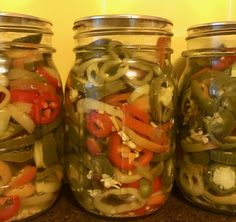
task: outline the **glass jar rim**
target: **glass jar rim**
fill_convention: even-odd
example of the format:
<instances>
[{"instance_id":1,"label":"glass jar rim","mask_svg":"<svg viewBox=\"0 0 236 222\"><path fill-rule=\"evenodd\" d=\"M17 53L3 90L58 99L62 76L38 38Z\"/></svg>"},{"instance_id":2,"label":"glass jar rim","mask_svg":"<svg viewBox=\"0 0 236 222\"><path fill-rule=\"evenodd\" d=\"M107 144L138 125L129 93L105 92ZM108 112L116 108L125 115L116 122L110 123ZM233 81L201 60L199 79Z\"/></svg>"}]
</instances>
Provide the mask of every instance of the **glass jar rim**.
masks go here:
<instances>
[{"instance_id":1,"label":"glass jar rim","mask_svg":"<svg viewBox=\"0 0 236 222\"><path fill-rule=\"evenodd\" d=\"M187 29L187 35L186 40L192 39L195 38L199 38L207 36L221 35L225 35L236 34L236 21L218 21L220 22L216 22L204 23L191 26Z\"/></svg>"},{"instance_id":2,"label":"glass jar rim","mask_svg":"<svg viewBox=\"0 0 236 222\"><path fill-rule=\"evenodd\" d=\"M14 31L18 32L23 31L37 32L41 33L50 34L52 35L53 33L51 29L52 25L52 23L48 20L34 16L26 14L17 13L5 12L0 11L0 31Z\"/></svg>"},{"instance_id":3,"label":"glass jar rim","mask_svg":"<svg viewBox=\"0 0 236 222\"><path fill-rule=\"evenodd\" d=\"M162 34L170 36L174 35L171 31L173 24L170 20L160 17L134 14L111 14L109 15L99 15L84 17L76 20L74 23L73 29L78 31L82 33L90 32L91 30L96 31L110 30L125 31L133 31L138 30L141 32L149 32Z\"/></svg>"}]
</instances>

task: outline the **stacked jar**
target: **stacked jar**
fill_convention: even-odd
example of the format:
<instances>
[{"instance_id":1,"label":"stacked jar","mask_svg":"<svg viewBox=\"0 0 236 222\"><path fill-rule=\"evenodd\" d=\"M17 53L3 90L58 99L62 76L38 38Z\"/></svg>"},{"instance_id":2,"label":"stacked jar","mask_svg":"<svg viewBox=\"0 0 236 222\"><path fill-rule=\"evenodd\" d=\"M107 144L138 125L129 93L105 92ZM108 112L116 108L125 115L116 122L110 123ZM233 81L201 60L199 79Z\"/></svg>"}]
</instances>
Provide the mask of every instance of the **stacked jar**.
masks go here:
<instances>
[{"instance_id":1,"label":"stacked jar","mask_svg":"<svg viewBox=\"0 0 236 222\"><path fill-rule=\"evenodd\" d=\"M187 65L180 82L180 118L179 135L180 147L178 159L178 165L177 182L184 195L190 202L207 209L217 212L222 212L232 214L236 214L236 111L236 22L215 22L214 23L202 24L190 27L188 30L187 45L189 49L182 54L187 57Z\"/></svg>"},{"instance_id":2,"label":"stacked jar","mask_svg":"<svg viewBox=\"0 0 236 222\"><path fill-rule=\"evenodd\" d=\"M51 46L51 41L52 33L51 28L52 24L48 21L27 15L7 13L0 13L0 127L0 221L15 221L31 217L45 211L53 204L57 197L60 189L63 173L60 157L63 147L62 135L63 131L62 124L63 120L62 111L62 106L63 98L61 80L52 59L52 54L54 50Z\"/></svg>"},{"instance_id":3,"label":"stacked jar","mask_svg":"<svg viewBox=\"0 0 236 222\"><path fill-rule=\"evenodd\" d=\"M172 23L168 20L161 18L149 16L125 15L107 15L82 18L74 23L76 45L75 49L76 61L68 76L65 91L66 132L66 153L65 160L66 172L73 194L82 207L91 213L108 217L135 217L149 214L159 209L166 201L171 191L173 183L175 163L174 159L175 141L175 123L174 118L177 94L176 89L176 81L170 60L171 50Z\"/></svg>"}]
</instances>

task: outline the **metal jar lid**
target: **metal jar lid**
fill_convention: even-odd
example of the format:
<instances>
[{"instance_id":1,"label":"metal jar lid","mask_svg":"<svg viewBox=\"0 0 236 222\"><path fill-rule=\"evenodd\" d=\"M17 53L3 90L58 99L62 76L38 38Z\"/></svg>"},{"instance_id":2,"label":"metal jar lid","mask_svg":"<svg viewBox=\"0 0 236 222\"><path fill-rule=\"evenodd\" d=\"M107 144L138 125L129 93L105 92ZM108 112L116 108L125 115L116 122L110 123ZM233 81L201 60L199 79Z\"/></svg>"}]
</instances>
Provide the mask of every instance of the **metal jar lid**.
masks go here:
<instances>
[{"instance_id":1,"label":"metal jar lid","mask_svg":"<svg viewBox=\"0 0 236 222\"><path fill-rule=\"evenodd\" d=\"M74 22L74 30L76 30L80 33L87 34L102 32L107 32L110 34L117 34L124 33L131 34L137 33L148 34L161 34L171 36L174 34L171 32L173 24L170 20L163 18L153 16L133 15L119 14L117 15L102 15L86 17L79 19Z\"/></svg>"},{"instance_id":2,"label":"metal jar lid","mask_svg":"<svg viewBox=\"0 0 236 222\"><path fill-rule=\"evenodd\" d=\"M0 12L0 32L27 32L36 33L53 34L51 30L52 24L50 21L40 18L24 14L11 13L5 12Z\"/></svg>"},{"instance_id":3,"label":"metal jar lid","mask_svg":"<svg viewBox=\"0 0 236 222\"><path fill-rule=\"evenodd\" d=\"M236 21L225 21L221 22L217 22L207 23L191 26L187 29L187 35L188 33L186 40L203 37L209 36L222 35L227 35L236 34Z\"/></svg>"}]
</instances>

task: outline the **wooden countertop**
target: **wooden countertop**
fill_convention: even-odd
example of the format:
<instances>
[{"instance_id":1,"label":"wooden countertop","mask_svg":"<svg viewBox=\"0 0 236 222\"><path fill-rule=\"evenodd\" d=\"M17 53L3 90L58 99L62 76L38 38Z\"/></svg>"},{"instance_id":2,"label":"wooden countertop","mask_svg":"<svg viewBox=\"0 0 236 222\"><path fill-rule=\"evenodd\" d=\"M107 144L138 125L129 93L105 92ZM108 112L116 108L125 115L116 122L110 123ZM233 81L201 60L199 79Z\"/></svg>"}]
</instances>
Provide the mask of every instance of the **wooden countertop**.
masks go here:
<instances>
[{"instance_id":1,"label":"wooden countertop","mask_svg":"<svg viewBox=\"0 0 236 222\"><path fill-rule=\"evenodd\" d=\"M150 222L227 222L236 222L236 216L228 216L219 214L211 213L191 205L185 201L176 187L174 187L171 195L168 200L163 206L163 207L156 212L148 216L130 219L122 219L122 221ZM71 192L66 183L63 187L61 194L56 202L53 207L43 214L32 220L32 222L76 222L92 222L121 221L121 219L105 219L91 214L82 209L77 203L73 197Z\"/></svg>"}]
</instances>

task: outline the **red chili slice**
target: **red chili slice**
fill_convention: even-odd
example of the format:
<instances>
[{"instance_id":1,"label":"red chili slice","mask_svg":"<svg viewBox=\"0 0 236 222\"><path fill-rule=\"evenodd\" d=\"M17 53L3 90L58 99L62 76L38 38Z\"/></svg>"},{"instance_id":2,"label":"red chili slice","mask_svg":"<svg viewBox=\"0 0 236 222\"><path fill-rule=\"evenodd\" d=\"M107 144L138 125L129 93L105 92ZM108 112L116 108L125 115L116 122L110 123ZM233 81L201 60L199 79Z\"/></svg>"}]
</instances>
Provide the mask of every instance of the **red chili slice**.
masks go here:
<instances>
[{"instance_id":1,"label":"red chili slice","mask_svg":"<svg viewBox=\"0 0 236 222\"><path fill-rule=\"evenodd\" d=\"M129 158L122 157L122 146L124 146L121 141L121 137L116 133L114 133L109 137L108 146L108 156L110 160L113 165L120 169L131 170L135 168L132 161L129 160ZM152 160L153 156L153 152L143 149L139 154L141 155L134 161L138 161L141 166L145 166L146 165ZM131 149L130 152L132 152Z\"/></svg>"},{"instance_id":2,"label":"red chili slice","mask_svg":"<svg viewBox=\"0 0 236 222\"><path fill-rule=\"evenodd\" d=\"M18 196L11 196L7 197L0 197L0 222L8 221L9 220L14 216L16 215L20 208L20 200Z\"/></svg>"},{"instance_id":3,"label":"red chili slice","mask_svg":"<svg viewBox=\"0 0 236 222\"><path fill-rule=\"evenodd\" d=\"M86 126L89 132L93 135L98 138L104 138L108 136L112 131L112 123L108 115L105 113L102 114L95 111L91 111L86 117Z\"/></svg>"},{"instance_id":4,"label":"red chili slice","mask_svg":"<svg viewBox=\"0 0 236 222\"><path fill-rule=\"evenodd\" d=\"M18 90L12 90L10 91L11 97L11 102L17 102L32 103L37 99L39 95L38 93L34 91Z\"/></svg>"},{"instance_id":5,"label":"red chili slice","mask_svg":"<svg viewBox=\"0 0 236 222\"><path fill-rule=\"evenodd\" d=\"M60 100L58 96L50 93L48 92L49 93L44 92L46 93L42 93L34 102L32 107L31 116L33 120L36 124L47 124L52 122L57 118L61 108L60 104Z\"/></svg>"}]
</instances>

